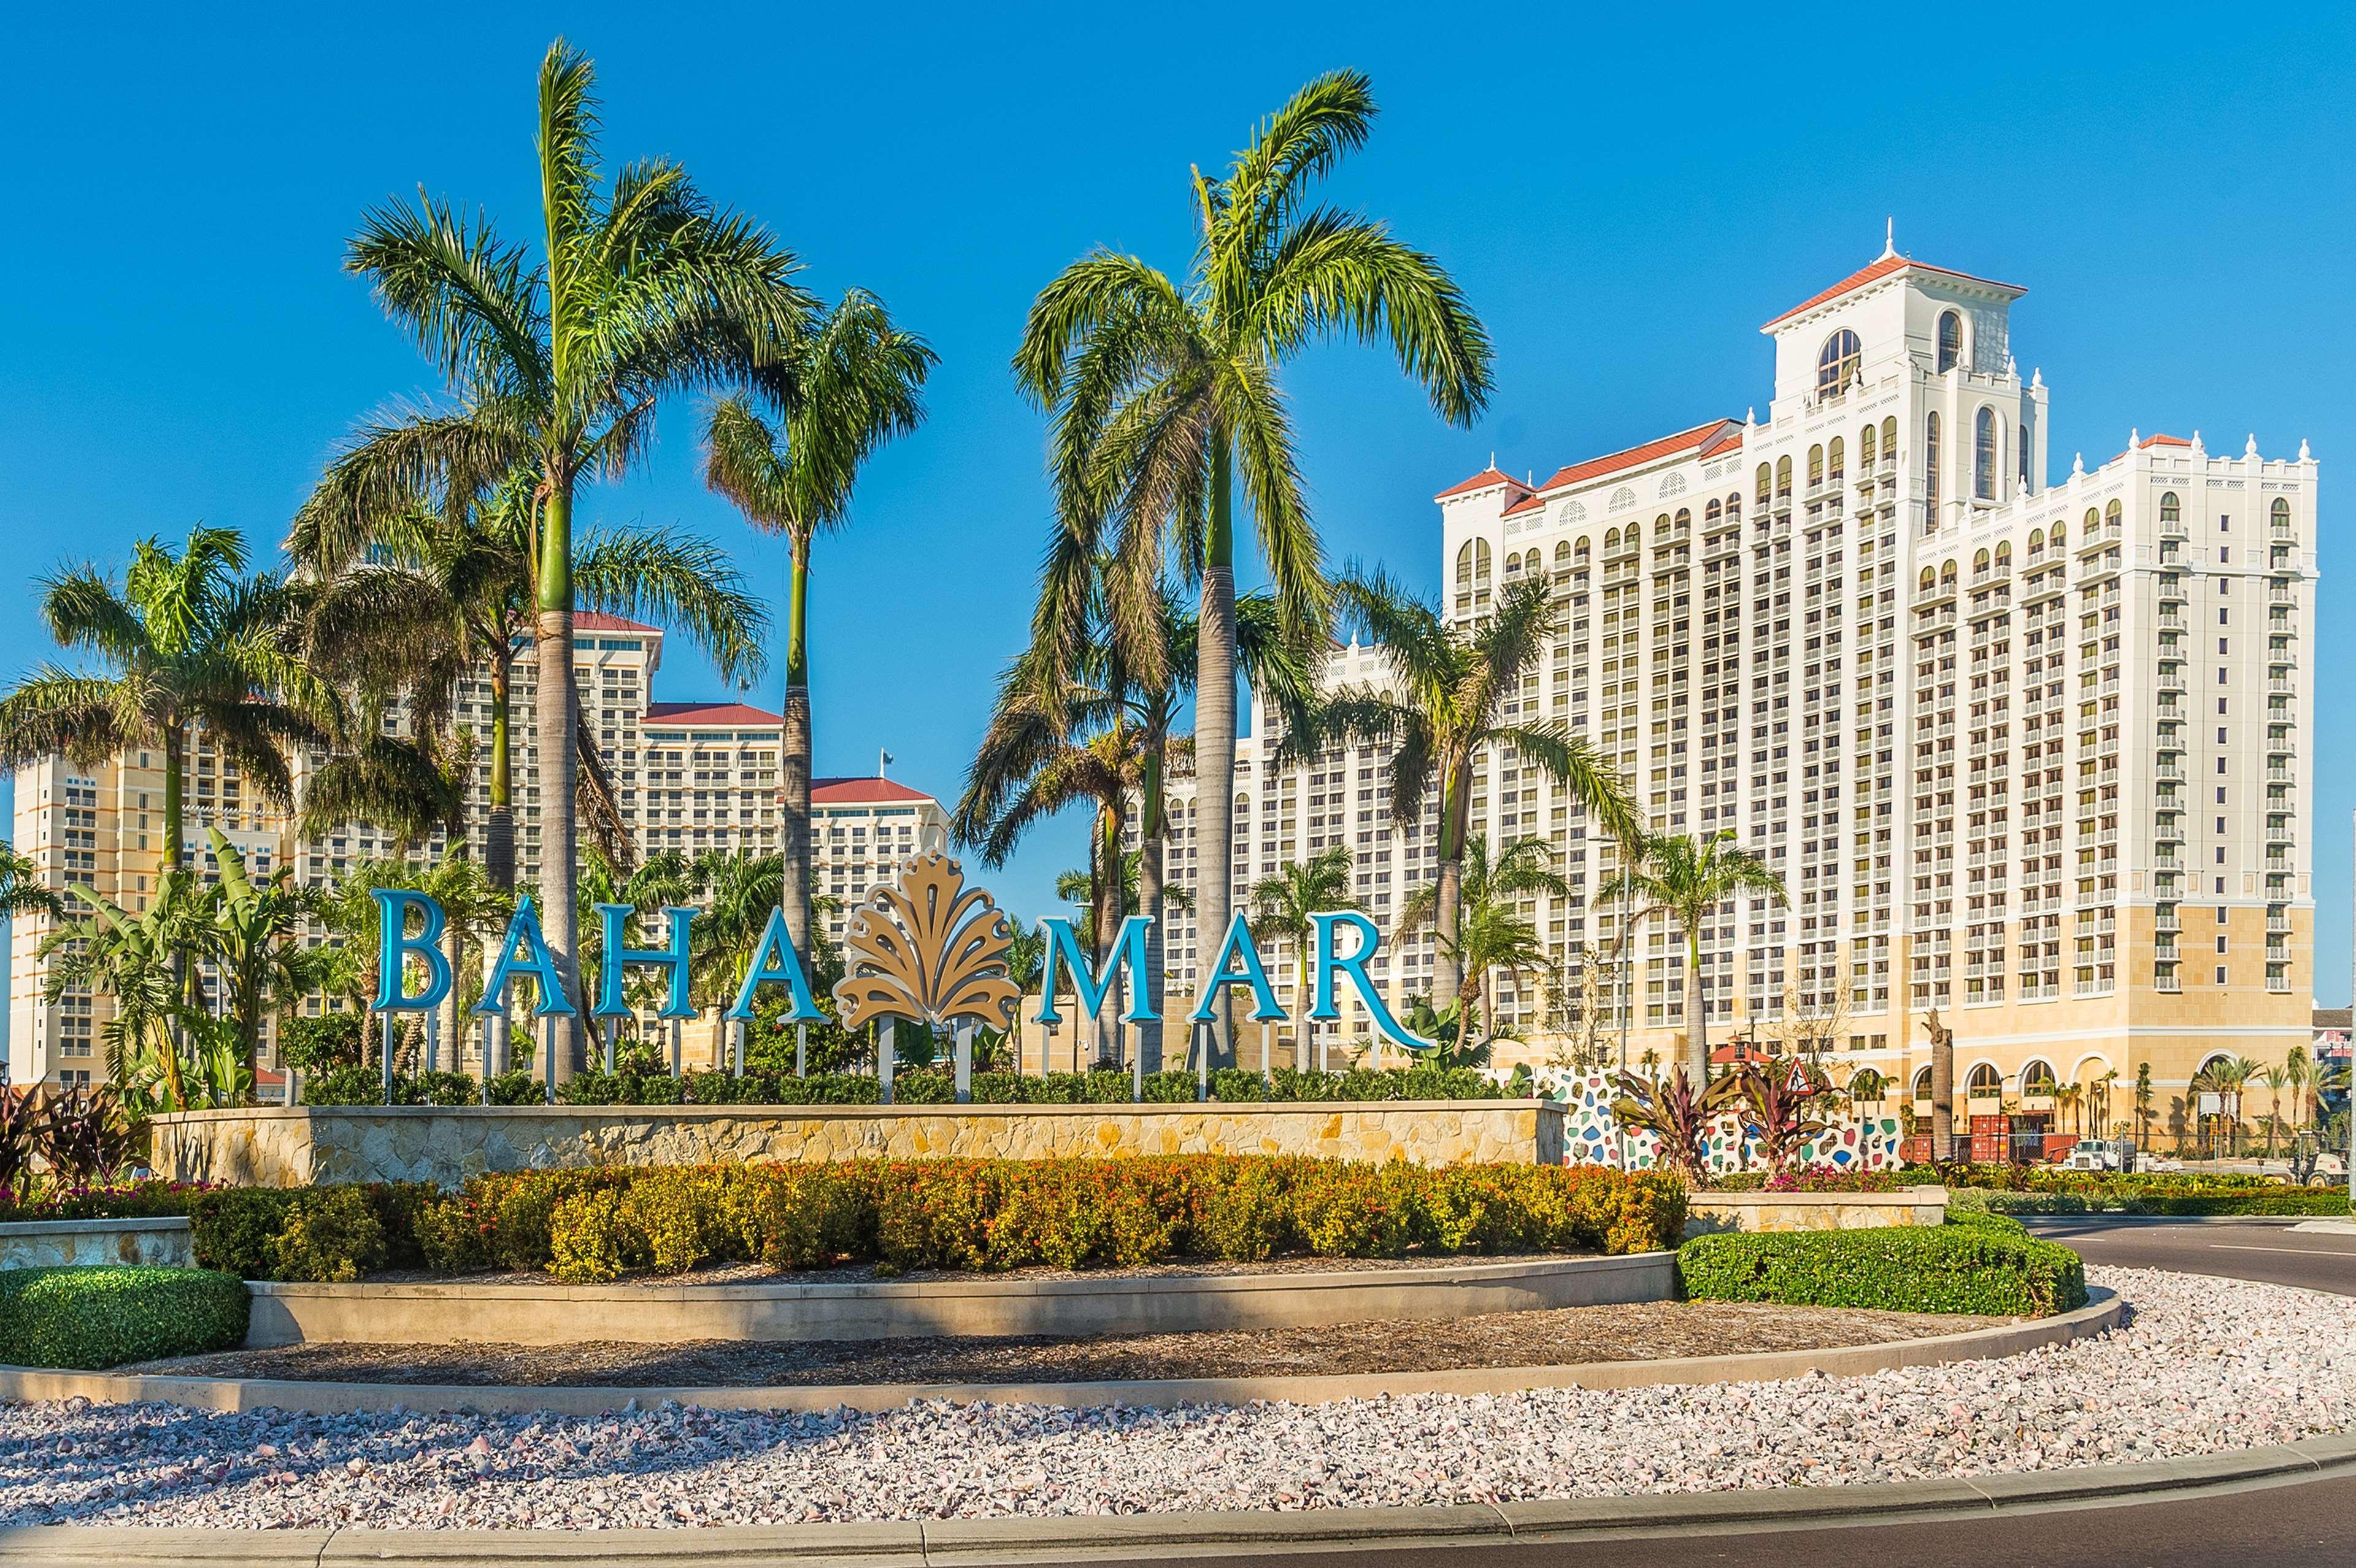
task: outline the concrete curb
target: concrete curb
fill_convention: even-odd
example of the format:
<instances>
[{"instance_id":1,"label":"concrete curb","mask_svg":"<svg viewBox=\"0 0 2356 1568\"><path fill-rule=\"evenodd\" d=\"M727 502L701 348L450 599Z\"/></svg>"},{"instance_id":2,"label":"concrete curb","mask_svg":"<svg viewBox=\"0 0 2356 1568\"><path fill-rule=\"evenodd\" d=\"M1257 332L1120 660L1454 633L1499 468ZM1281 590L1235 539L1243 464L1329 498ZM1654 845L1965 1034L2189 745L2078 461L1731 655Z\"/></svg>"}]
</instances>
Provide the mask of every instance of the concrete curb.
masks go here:
<instances>
[{"instance_id":1,"label":"concrete curb","mask_svg":"<svg viewBox=\"0 0 2356 1568\"><path fill-rule=\"evenodd\" d=\"M1557 1499L1446 1507L889 1522L865 1524L582 1531L239 1531L74 1525L0 1528L0 1564L377 1564L380 1568L448 1568L587 1561L629 1564L836 1564L869 1568L1087 1561L1184 1552L1189 1556L1524 1543L1939 1521L2286 1484L2356 1472L2356 1433L2231 1454L2051 1472L1869 1485Z\"/></svg>"},{"instance_id":2,"label":"concrete curb","mask_svg":"<svg viewBox=\"0 0 2356 1568\"><path fill-rule=\"evenodd\" d=\"M2078 1213L2015 1213L2003 1215L2032 1227L2046 1224L2067 1224L2121 1227L2126 1228L2190 1225L2233 1225L2301 1229L2307 1224L2340 1222L2291 1215L2160 1215L2131 1214L2115 1211L2090 1211Z\"/></svg>"},{"instance_id":3,"label":"concrete curb","mask_svg":"<svg viewBox=\"0 0 2356 1568\"><path fill-rule=\"evenodd\" d=\"M2052 1317L1918 1339L1820 1349L1577 1365L1290 1377L995 1384L924 1383L701 1388L410 1385L0 1369L0 1401L155 1402L226 1412L272 1408L327 1414L390 1410L557 1413L592 1417L635 1402L642 1406L671 1401L715 1409L790 1412L888 1411L918 1401L1043 1404L1073 1408L1248 1403L1258 1400L1309 1403L1430 1393L1493 1395L1540 1388L1622 1389L1647 1386L1780 1381L1810 1373L1847 1376L1951 1361L2001 1358L2095 1336L2119 1326L2126 1306L2114 1292L2096 1290L2085 1307Z\"/></svg>"},{"instance_id":4,"label":"concrete curb","mask_svg":"<svg viewBox=\"0 0 2356 1568\"><path fill-rule=\"evenodd\" d=\"M911 1336L1092 1336L1315 1327L1369 1320L1454 1318L1483 1313L1674 1299L1677 1287L1675 1253L1551 1256L1391 1269L1344 1267L1271 1274L1114 1275L1057 1279L959 1277L935 1280L713 1285L659 1282L594 1286L460 1280L392 1284L248 1284L253 1299L247 1349L306 1342L440 1344L488 1341L545 1347L603 1340L669 1345L691 1339L865 1341Z\"/></svg>"}]
</instances>

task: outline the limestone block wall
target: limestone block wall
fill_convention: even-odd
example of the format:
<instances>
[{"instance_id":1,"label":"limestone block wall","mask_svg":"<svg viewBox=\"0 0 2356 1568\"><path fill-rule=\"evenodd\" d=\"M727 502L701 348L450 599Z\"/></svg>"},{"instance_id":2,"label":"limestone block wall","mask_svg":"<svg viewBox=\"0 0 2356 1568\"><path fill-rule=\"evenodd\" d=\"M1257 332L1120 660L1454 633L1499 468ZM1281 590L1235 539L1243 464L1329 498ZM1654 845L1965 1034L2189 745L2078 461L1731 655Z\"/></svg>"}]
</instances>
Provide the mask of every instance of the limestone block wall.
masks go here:
<instances>
[{"instance_id":1,"label":"limestone block wall","mask_svg":"<svg viewBox=\"0 0 2356 1568\"><path fill-rule=\"evenodd\" d=\"M159 1218L22 1221L0 1223L0 1268L142 1264L186 1267L192 1263L191 1226L187 1218Z\"/></svg>"},{"instance_id":2,"label":"limestone block wall","mask_svg":"<svg viewBox=\"0 0 2356 1568\"><path fill-rule=\"evenodd\" d=\"M820 1161L863 1157L1044 1157L1206 1153L1304 1155L1371 1160L1403 1157L1426 1165L1506 1161L1559 1164L1564 1157L1564 1107L1539 1100L1257 1104L1253 1104L973 1106L406 1107L300 1107L187 1112L154 1119L154 1167L171 1179L267 1186L387 1179L430 1180L449 1188L484 1172L616 1164Z\"/></svg>"},{"instance_id":3,"label":"limestone block wall","mask_svg":"<svg viewBox=\"0 0 2356 1568\"><path fill-rule=\"evenodd\" d=\"M1943 1186L1923 1186L1883 1193L1730 1191L1689 1192L1687 1236L1734 1231L1755 1232L1821 1230L1849 1230L1915 1225L1938 1226L1944 1222L1949 1193Z\"/></svg>"}]
</instances>

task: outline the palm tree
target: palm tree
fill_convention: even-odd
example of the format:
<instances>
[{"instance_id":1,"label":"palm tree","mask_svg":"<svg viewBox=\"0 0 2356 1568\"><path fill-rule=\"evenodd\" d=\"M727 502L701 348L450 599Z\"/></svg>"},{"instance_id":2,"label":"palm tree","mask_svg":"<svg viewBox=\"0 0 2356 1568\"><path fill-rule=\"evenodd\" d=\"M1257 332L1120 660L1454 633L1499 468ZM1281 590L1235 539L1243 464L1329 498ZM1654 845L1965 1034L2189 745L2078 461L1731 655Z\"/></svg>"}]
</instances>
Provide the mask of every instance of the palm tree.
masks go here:
<instances>
[{"instance_id":1,"label":"palm tree","mask_svg":"<svg viewBox=\"0 0 2356 1568\"><path fill-rule=\"evenodd\" d=\"M695 962L690 966L702 1004L722 1011L734 1002L771 910L780 908L784 857L706 850L692 860L689 873L703 894L704 905L693 922ZM715 1051L720 1048L720 1034L715 1032Z\"/></svg>"},{"instance_id":2,"label":"palm tree","mask_svg":"<svg viewBox=\"0 0 2356 1568\"><path fill-rule=\"evenodd\" d=\"M1847 1093L1854 1103L1860 1104L1869 1103L1879 1104L1882 1102L1890 1085L1890 1078L1877 1069L1868 1066L1857 1069L1851 1075L1847 1085Z\"/></svg>"},{"instance_id":3,"label":"palm tree","mask_svg":"<svg viewBox=\"0 0 2356 1568\"><path fill-rule=\"evenodd\" d=\"M1466 904L1455 944L1455 955L1463 973L1463 985L1458 999L1458 1059L1465 1057L1473 1016L1486 1005L1486 984L1491 973L1501 971L1511 977L1550 970L1551 963L1537 927L1510 902L1485 901ZM1491 1018L1491 1033L1497 1033Z\"/></svg>"},{"instance_id":4,"label":"palm tree","mask_svg":"<svg viewBox=\"0 0 2356 1568\"><path fill-rule=\"evenodd\" d=\"M2281 1104L2282 1092L2290 1083L2286 1066L2278 1065L2265 1070L2258 1079L2270 1093L2270 1105L2267 1125L2266 1157L2273 1157L2277 1135L2281 1126Z\"/></svg>"},{"instance_id":5,"label":"palm tree","mask_svg":"<svg viewBox=\"0 0 2356 1568\"><path fill-rule=\"evenodd\" d=\"M2308 1096L2312 1077L2312 1064L2308 1049L2304 1044L2294 1044L2286 1054L2283 1066L2286 1085L2292 1093L2294 1116L2301 1129L2313 1120L2308 1105Z\"/></svg>"},{"instance_id":6,"label":"palm tree","mask_svg":"<svg viewBox=\"0 0 2356 1568\"><path fill-rule=\"evenodd\" d=\"M914 431L923 419L921 389L937 357L922 338L894 327L880 301L853 290L783 357L755 379L760 390L782 413L777 429L765 422L749 398L738 393L714 404L706 427L706 479L756 527L787 537L790 560L779 793L785 923L798 951L808 951L810 788L812 745L809 696L808 614L811 543L817 533L844 525L860 467L884 442Z\"/></svg>"},{"instance_id":7,"label":"palm tree","mask_svg":"<svg viewBox=\"0 0 2356 1568\"><path fill-rule=\"evenodd\" d=\"M1250 888L1251 916L1257 933L1286 937L1293 945L1296 987L1295 1068L1305 1072L1309 1066L1309 1041L1315 1026L1309 1019L1309 962L1315 913L1361 909L1351 890L1353 860L1348 846L1336 844L1304 861L1290 861Z\"/></svg>"},{"instance_id":8,"label":"palm tree","mask_svg":"<svg viewBox=\"0 0 2356 1568\"><path fill-rule=\"evenodd\" d=\"M1339 337L1386 343L1445 420L1469 425L1490 392L1492 352L1483 331L1444 268L1361 215L1307 206L1313 186L1366 139L1376 111L1367 78L1348 70L1316 78L1258 128L1224 178L1191 172L1197 243L1183 283L1134 256L1099 249L1070 265L1034 300L1013 368L1026 395L1055 414L1052 460L1062 532L1035 621L1035 640L1072 652L1083 645L1094 558L1108 547L1119 561L1116 609L1140 669L1152 668L1153 606L1167 551L1201 592L1196 664L1196 848L1205 869L1200 929L1223 933L1230 920L1237 645L1235 602L1238 478L1286 623L1301 631L1323 629L1328 598L1279 376L1280 366L1312 343ZM1215 1066L1233 1061L1224 1016L1212 1031Z\"/></svg>"},{"instance_id":9,"label":"palm tree","mask_svg":"<svg viewBox=\"0 0 2356 1568\"><path fill-rule=\"evenodd\" d=\"M80 882L70 890L90 908L90 914L60 923L42 943L42 955L51 960L45 992L53 1005L69 988L82 987L112 996L115 1011L103 1030L110 1048L110 1075L119 1091L146 1093L160 1083L166 1109L191 1106L178 1047L180 1027L189 1015L187 956L202 947L205 901L191 870L177 865L160 874L153 899L135 916Z\"/></svg>"},{"instance_id":10,"label":"palm tree","mask_svg":"<svg viewBox=\"0 0 2356 1568\"><path fill-rule=\"evenodd\" d=\"M1684 1003L1688 1037L1685 1065L1697 1084L1708 1079L1707 1002L1699 971L1702 928L1723 902L1746 893L1783 902L1788 898L1781 877L1756 856L1735 846L1731 833L1720 832L1702 837L1645 835L1640 838L1630 865L1598 891L1601 900L1624 891L1642 903L1634 923L1622 931L1619 941L1626 943L1634 925L1660 916L1673 921L1684 933L1687 954Z\"/></svg>"},{"instance_id":11,"label":"palm tree","mask_svg":"<svg viewBox=\"0 0 2356 1568\"><path fill-rule=\"evenodd\" d=\"M575 691L572 674L575 491L584 477L620 477L650 448L656 408L666 394L737 380L778 360L802 331L813 302L791 279L798 264L755 223L712 206L676 163L648 159L626 165L607 183L600 168L593 66L560 38L540 69L537 150L546 251L535 263L523 245L504 243L486 218L468 223L450 206L425 198L373 208L347 249L346 270L369 280L379 303L468 402L459 413L421 412L399 422L376 453L374 494L392 506L425 488L436 473L530 474L538 549L532 582L538 677L534 720L542 784L541 922L566 987L575 986ZM554 1067L560 1079L573 1069L569 1025Z\"/></svg>"},{"instance_id":12,"label":"palm tree","mask_svg":"<svg viewBox=\"0 0 2356 1568\"><path fill-rule=\"evenodd\" d=\"M284 583L245 573L246 549L233 530L198 527L177 550L151 537L139 542L121 582L88 566L68 568L40 580L42 618L59 646L91 656L101 674L44 665L0 700L0 768L16 768L55 753L89 767L144 746L161 752L161 865L167 871L184 865L184 780L190 748L199 732L263 805L291 808L293 787L286 751L296 744L325 743L339 715L333 694L301 660L293 628L296 598Z\"/></svg>"},{"instance_id":13,"label":"palm tree","mask_svg":"<svg viewBox=\"0 0 2356 1568\"><path fill-rule=\"evenodd\" d=\"M1492 954L1503 954L1514 945L1506 919L1528 923L1519 912L1521 902L1537 898L1567 899L1571 890L1556 868L1554 852L1541 837L1522 838L1508 843L1492 858L1486 835L1474 833L1463 839L1454 881L1458 914L1455 935L1439 935L1440 954L1463 976L1459 990L1480 1001L1480 976L1472 968L1475 955L1466 935L1478 922L1484 928L1481 944ZM1449 866L1443 861L1439 880L1418 889L1403 901L1394 931L1401 938L1438 923L1449 877ZM1460 1037L1475 1008L1469 1005L1459 1011ZM1515 966L1522 971L1546 967L1542 959ZM1484 967L1505 967L1502 958L1494 958Z\"/></svg>"},{"instance_id":14,"label":"palm tree","mask_svg":"<svg viewBox=\"0 0 2356 1568\"><path fill-rule=\"evenodd\" d=\"M1438 875L1431 918L1440 951L1433 979L1434 1004L1444 1010L1461 987L1461 966L1454 954L1464 896L1467 836L1474 772L1484 751L1510 747L1525 768L1544 775L1596 814L1608 832L1629 832L1635 815L1625 785L1606 760L1560 722L1515 717L1509 711L1526 676L1541 661L1560 619L1546 583L1533 579L1506 590L1489 620L1471 627L1450 626L1434 607L1379 571L1365 573L1352 566L1335 584L1344 621L1378 645L1404 695L1372 689L1338 692L1322 699L1307 732L1288 737L1286 747L1296 752L1340 739L1394 741L1390 784L1393 820L1407 829L1420 826L1435 784L1438 801Z\"/></svg>"},{"instance_id":15,"label":"palm tree","mask_svg":"<svg viewBox=\"0 0 2356 1568\"><path fill-rule=\"evenodd\" d=\"M394 488L380 470L407 436L402 425L365 425L336 460L296 518L286 545L289 557L323 581L311 592L306 626L318 665L357 688L371 710L395 691L405 694L416 741L374 735L377 724L355 725L364 737L355 752L332 759L309 785L309 813L321 826L351 819L375 822L399 837L423 838L438 826L464 844L466 787L476 747L451 740L476 671L488 677L485 866L495 887L514 887L512 671L516 651L535 635L536 518L528 474L484 485L461 462L412 472L420 491ZM680 528L635 524L594 527L575 538L572 575L575 607L653 621L694 645L730 683L744 683L763 672L766 610L726 550ZM575 711L576 805L610 857L626 860L631 851L609 778L584 715Z\"/></svg>"},{"instance_id":16,"label":"palm tree","mask_svg":"<svg viewBox=\"0 0 2356 1568\"><path fill-rule=\"evenodd\" d=\"M65 905L61 897L46 884L41 868L34 858L16 853L8 843L0 840L0 915L40 914L55 919L64 918Z\"/></svg>"},{"instance_id":17,"label":"palm tree","mask_svg":"<svg viewBox=\"0 0 2356 1568\"><path fill-rule=\"evenodd\" d=\"M2156 1096L2150 1062L2147 1061L2137 1064L2132 1096L2136 1129L2136 1146L2139 1151L2146 1147L2148 1122L2153 1111Z\"/></svg>"},{"instance_id":18,"label":"palm tree","mask_svg":"<svg viewBox=\"0 0 2356 1568\"><path fill-rule=\"evenodd\" d=\"M250 1083L257 1069L259 1042L265 1013L273 1006L292 1003L308 988L309 969L304 961L300 935L317 901L295 883L294 865L283 862L267 877L257 881L246 867L242 854L217 827L208 834L216 879L204 898L203 953L219 968L237 1061Z\"/></svg>"}]
</instances>

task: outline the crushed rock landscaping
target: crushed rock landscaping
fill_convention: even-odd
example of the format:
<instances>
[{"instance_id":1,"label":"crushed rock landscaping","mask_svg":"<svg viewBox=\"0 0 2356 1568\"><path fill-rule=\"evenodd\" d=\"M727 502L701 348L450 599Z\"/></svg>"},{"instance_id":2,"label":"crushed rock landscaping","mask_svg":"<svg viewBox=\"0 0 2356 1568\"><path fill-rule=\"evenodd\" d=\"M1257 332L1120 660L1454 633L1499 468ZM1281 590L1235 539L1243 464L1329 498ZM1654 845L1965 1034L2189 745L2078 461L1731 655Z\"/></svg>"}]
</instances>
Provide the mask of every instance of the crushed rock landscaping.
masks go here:
<instances>
[{"instance_id":1,"label":"crushed rock landscaping","mask_svg":"<svg viewBox=\"0 0 2356 1568\"><path fill-rule=\"evenodd\" d=\"M1408 1397L1328 1403L1095 1410L928 1403L878 1414L723 1413L669 1404L597 1416L213 1413L159 1404L101 1405L80 1400L0 1407L0 1526L72 1521L222 1528L602 1528L1425 1504L1874 1482L2053 1469L2240 1450L2346 1430L2356 1409L2356 1300L2265 1285L2154 1271L2095 1268L2088 1275L2131 1303L2133 1322L2104 1337L1997 1360L1758 1384Z\"/></svg>"}]
</instances>

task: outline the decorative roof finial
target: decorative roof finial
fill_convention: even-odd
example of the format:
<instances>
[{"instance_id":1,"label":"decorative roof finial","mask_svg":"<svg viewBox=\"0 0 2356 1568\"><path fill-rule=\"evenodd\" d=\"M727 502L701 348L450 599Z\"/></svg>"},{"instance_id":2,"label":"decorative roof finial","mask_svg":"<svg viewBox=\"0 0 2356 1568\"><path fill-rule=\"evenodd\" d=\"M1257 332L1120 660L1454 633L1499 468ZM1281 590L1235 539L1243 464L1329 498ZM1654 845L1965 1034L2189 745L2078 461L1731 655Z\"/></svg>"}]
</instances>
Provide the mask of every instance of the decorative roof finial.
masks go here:
<instances>
[{"instance_id":1,"label":"decorative roof finial","mask_svg":"<svg viewBox=\"0 0 2356 1568\"><path fill-rule=\"evenodd\" d=\"M1746 408L1746 427L1755 427L1757 423L1755 413L1755 405L1751 405Z\"/></svg>"},{"instance_id":2,"label":"decorative roof finial","mask_svg":"<svg viewBox=\"0 0 2356 1568\"><path fill-rule=\"evenodd\" d=\"M2129 450L2133 451L2142 445L2138 427L2131 427L2129 442Z\"/></svg>"},{"instance_id":3,"label":"decorative roof finial","mask_svg":"<svg viewBox=\"0 0 2356 1568\"><path fill-rule=\"evenodd\" d=\"M2205 448L2199 429L2195 428L2192 432L2190 442L2190 450L2194 456L2206 456Z\"/></svg>"},{"instance_id":4,"label":"decorative roof finial","mask_svg":"<svg viewBox=\"0 0 2356 1568\"><path fill-rule=\"evenodd\" d=\"M2082 477L2085 473L2083 457L2083 451L2074 454L2072 474L2073 478Z\"/></svg>"},{"instance_id":5,"label":"decorative roof finial","mask_svg":"<svg viewBox=\"0 0 2356 1568\"><path fill-rule=\"evenodd\" d=\"M2302 438L2300 444L2297 460L2302 463L2312 461L2308 442L2306 438Z\"/></svg>"},{"instance_id":6,"label":"decorative roof finial","mask_svg":"<svg viewBox=\"0 0 2356 1568\"><path fill-rule=\"evenodd\" d=\"M2033 370L2031 385L2032 389L2038 389L2043 387L2041 377L2041 367Z\"/></svg>"},{"instance_id":7,"label":"decorative roof finial","mask_svg":"<svg viewBox=\"0 0 2356 1568\"><path fill-rule=\"evenodd\" d=\"M1881 255L1884 260L1896 256L1894 242L1894 215L1886 219L1886 228L1885 249Z\"/></svg>"},{"instance_id":8,"label":"decorative roof finial","mask_svg":"<svg viewBox=\"0 0 2356 1568\"><path fill-rule=\"evenodd\" d=\"M2245 444L2244 458L2255 460L2260 456L2254 432L2249 433Z\"/></svg>"}]
</instances>

